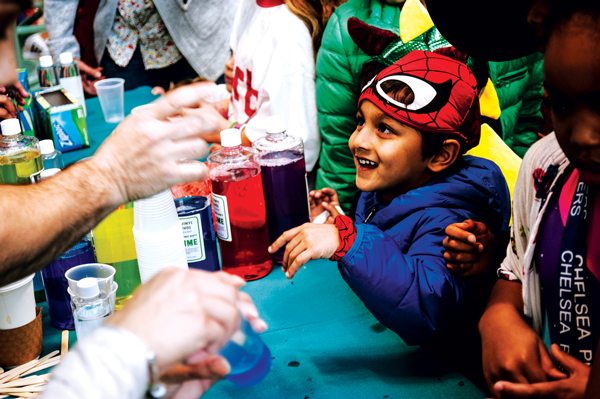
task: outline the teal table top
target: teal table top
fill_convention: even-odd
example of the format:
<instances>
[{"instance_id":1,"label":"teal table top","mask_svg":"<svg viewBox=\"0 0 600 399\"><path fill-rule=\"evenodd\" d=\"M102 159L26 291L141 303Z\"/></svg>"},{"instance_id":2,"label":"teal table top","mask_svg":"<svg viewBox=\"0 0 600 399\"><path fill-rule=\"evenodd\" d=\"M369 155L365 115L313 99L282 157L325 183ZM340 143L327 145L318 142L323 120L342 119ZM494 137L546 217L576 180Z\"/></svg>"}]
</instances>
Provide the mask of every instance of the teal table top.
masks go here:
<instances>
[{"instance_id":1,"label":"teal table top","mask_svg":"<svg viewBox=\"0 0 600 399\"><path fill-rule=\"evenodd\" d=\"M97 149L102 143L112 132L118 124L105 122L101 107L98 98L94 97L86 100L87 115L86 120L90 142L90 147L88 148L71 151L63 153L63 158L66 165L90 156L94 154ZM140 105L148 104L159 97L151 94L151 87L147 86L143 86L138 88L124 93L124 112L125 116L129 115L132 109Z\"/></svg>"}]
</instances>

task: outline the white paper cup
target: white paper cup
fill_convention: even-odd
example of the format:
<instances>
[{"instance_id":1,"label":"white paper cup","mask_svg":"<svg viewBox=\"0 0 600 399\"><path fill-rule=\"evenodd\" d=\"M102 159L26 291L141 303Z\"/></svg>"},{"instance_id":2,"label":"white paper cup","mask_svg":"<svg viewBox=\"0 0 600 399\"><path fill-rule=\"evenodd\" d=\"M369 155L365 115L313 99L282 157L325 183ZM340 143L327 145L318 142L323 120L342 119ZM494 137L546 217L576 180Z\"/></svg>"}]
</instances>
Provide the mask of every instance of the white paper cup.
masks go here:
<instances>
[{"instance_id":1,"label":"white paper cup","mask_svg":"<svg viewBox=\"0 0 600 399\"><path fill-rule=\"evenodd\" d=\"M153 104L144 104L146 105L141 105L136 107L131 110L131 114L134 114L152 105Z\"/></svg>"},{"instance_id":2,"label":"white paper cup","mask_svg":"<svg viewBox=\"0 0 600 399\"><path fill-rule=\"evenodd\" d=\"M100 263L91 263L89 264L85 264L71 268L65 274L69 287L72 292L77 292L77 282L82 279L88 277L92 277L97 278L100 291L101 290L107 292L107 287L111 287L114 281L114 277L116 270L112 266Z\"/></svg>"},{"instance_id":3,"label":"white paper cup","mask_svg":"<svg viewBox=\"0 0 600 399\"><path fill-rule=\"evenodd\" d=\"M169 189L148 198L140 200L134 202L134 228L139 232L161 232L176 225L180 225L179 219L177 213L170 189Z\"/></svg>"},{"instance_id":4,"label":"white paper cup","mask_svg":"<svg viewBox=\"0 0 600 399\"><path fill-rule=\"evenodd\" d=\"M108 78L94 83L105 119L106 123L117 123L124 119L124 84L125 80L121 78Z\"/></svg>"},{"instance_id":5,"label":"white paper cup","mask_svg":"<svg viewBox=\"0 0 600 399\"><path fill-rule=\"evenodd\" d=\"M0 288L0 330L7 330L14 329L25 325L33 321L36 316L36 305L33 284L34 273L32 275L6 286Z\"/></svg>"}]
</instances>

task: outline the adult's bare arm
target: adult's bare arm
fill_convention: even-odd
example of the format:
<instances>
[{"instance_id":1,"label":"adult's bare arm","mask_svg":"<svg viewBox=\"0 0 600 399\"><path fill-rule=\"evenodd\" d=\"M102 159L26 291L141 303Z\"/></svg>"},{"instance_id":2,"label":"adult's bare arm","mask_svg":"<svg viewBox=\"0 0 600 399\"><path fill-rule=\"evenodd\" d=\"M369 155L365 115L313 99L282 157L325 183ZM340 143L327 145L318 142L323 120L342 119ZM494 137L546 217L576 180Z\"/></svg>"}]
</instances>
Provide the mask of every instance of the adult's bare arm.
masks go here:
<instances>
[{"instance_id":1,"label":"adult's bare arm","mask_svg":"<svg viewBox=\"0 0 600 399\"><path fill-rule=\"evenodd\" d=\"M130 116L120 124L90 160L76 164L48 180L38 184L26 186L0 186L0 287L39 270L72 246L121 203L150 196L177 183L201 179L206 175L206 167L201 163L181 163L180 159L201 157L207 150L206 142L199 137L205 132L215 130L210 120L199 115L180 115L183 108L191 106L200 100L192 84L171 92L156 101L154 105Z\"/></svg>"}]
</instances>

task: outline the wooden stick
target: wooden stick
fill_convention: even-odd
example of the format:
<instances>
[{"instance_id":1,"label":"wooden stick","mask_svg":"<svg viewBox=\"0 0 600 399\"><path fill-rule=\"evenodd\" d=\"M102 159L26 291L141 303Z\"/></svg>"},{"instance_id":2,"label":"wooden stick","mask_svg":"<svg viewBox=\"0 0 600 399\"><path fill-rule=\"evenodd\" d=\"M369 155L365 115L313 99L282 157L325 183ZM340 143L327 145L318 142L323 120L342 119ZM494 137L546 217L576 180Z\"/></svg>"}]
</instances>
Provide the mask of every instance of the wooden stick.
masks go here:
<instances>
[{"instance_id":1,"label":"wooden stick","mask_svg":"<svg viewBox=\"0 0 600 399\"><path fill-rule=\"evenodd\" d=\"M65 356L67 354L69 345L69 332L68 330L64 330L62 331L61 344L61 355L60 353L61 358Z\"/></svg>"},{"instance_id":2,"label":"wooden stick","mask_svg":"<svg viewBox=\"0 0 600 399\"><path fill-rule=\"evenodd\" d=\"M59 353L59 351L54 351L39 360L34 360L27 363L0 375L0 384L5 382L10 381L16 378L20 375L23 374L29 370L35 368L43 363L47 360Z\"/></svg>"},{"instance_id":3,"label":"wooden stick","mask_svg":"<svg viewBox=\"0 0 600 399\"><path fill-rule=\"evenodd\" d=\"M17 379L6 383L0 384L0 389L11 387L19 387L32 385L40 383L45 383L48 379L48 377L42 376L32 376L25 378Z\"/></svg>"},{"instance_id":4,"label":"wooden stick","mask_svg":"<svg viewBox=\"0 0 600 399\"><path fill-rule=\"evenodd\" d=\"M3 393L27 392L41 392L43 389L43 387L31 387L27 386L29 387L17 388L0 388L0 392Z\"/></svg>"},{"instance_id":5,"label":"wooden stick","mask_svg":"<svg viewBox=\"0 0 600 399\"><path fill-rule=\"evenodd\" d=\"M37 394L39 393L21 392L8 392L6 393L10 396L13 396L27 398L33 398L39 395Z\"/></svg>"},{"instance_id":6,"label":"wooden stick","mask_svg":"<svg viewBox=\"0 0 600 399\"><path fill-rule=\"evenodd\" d=\"M21 376L25 376L36 372L42 370L52 367L60 363L60 358L56 358L46 362L45 363L33 368L22 374L21 375Z\"/></svg>"}]
</instances>

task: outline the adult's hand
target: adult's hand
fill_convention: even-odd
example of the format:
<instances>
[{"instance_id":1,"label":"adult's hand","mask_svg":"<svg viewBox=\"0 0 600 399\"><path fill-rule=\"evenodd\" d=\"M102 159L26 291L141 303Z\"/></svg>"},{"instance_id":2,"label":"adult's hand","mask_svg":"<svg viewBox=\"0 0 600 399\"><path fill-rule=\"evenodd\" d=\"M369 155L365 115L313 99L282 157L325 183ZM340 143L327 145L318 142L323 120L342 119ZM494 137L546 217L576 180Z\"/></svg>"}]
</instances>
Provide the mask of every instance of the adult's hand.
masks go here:
<instances>
[{"instance_id":1,"label":"adult's hand","mask_svg":"<svg viewBox=\"0 0 600 399\"><path fill-rule=\"evenodd\" d=\"M102 74L102 67L98 67L94 68L79 59L74 59L78 64L79 69L81 74L83 90L90 95L97 95L94 83L105 78Z\"/></svg>"},{"instance_id":2,"label":"adult's hand","mask_svg":"<svg viewBox=\"0 0 600 399\"><path fill-rule=\"evenodd\" d=\"M492 394L500 396L498 381L506 381L521 384L532 384L545 382L549 379L563 379L567 376L558 370L549 354L543 341L525 322L519 312L505 304L496 304L488 308L480 321L479 326L482 339L482 355L484 376Z\"/></svg>"},{"instance_id":3,"label":"adult's hand","mask_svg":"<svg viewBox=\"0 0 600 399\"><path fill-rule=\"evenodd\" d=\"M127 117L115 130L99 149L90 161L103 179L112 183L114 195L111 199L116 206L125 202L147 197L179 183L200 180L207 174L207 167L202 163L183 163L181 159L198 159L207 153L207 143L201 138L204 132L215 130L214 122L205 116L187 113L182 116L182 109L197 104L200 100L192 84L170 92L153 102L151 106Z\"/></svg>"},{"instance_id":4,"label":"adult's hand","mask_svg":"<svg viewBox=\"0 0 600 399\"><path fill-rule=\"evenodd\" d=\"M505 381L499 381L493 386L502 398L523 398L532 399L536 398L575 399L583 399L590 372L590 367L562 350L554 343L551 348L552 355L568 374L569 378L564 378L554 381L531 384L513 383Z\"/></svg>"}]
</instances>

